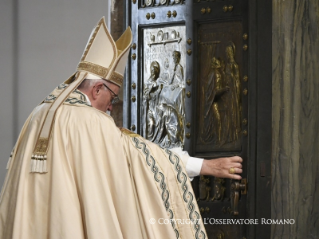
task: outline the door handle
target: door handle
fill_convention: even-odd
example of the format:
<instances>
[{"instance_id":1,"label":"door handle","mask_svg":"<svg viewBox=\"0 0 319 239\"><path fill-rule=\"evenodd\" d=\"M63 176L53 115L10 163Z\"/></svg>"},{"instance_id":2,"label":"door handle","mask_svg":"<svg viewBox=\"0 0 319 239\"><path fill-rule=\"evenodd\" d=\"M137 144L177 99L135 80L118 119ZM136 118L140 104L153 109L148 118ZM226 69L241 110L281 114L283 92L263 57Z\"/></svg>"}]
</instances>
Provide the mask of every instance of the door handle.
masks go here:
<instances>
[{"instance_id":1,"label":"door handle","mask_svg":"<svg viewBox=\"0 0 319 239\"><path fill-rule=\"evenodd\" d=\"M236 181L231 184L231 213L235 216L236 216L240 213L238 212L239 194L240 191L242 195L248 194L247 193L247 179L245 178L241 180L241 182Z\"/></svg>"}]
</instances>

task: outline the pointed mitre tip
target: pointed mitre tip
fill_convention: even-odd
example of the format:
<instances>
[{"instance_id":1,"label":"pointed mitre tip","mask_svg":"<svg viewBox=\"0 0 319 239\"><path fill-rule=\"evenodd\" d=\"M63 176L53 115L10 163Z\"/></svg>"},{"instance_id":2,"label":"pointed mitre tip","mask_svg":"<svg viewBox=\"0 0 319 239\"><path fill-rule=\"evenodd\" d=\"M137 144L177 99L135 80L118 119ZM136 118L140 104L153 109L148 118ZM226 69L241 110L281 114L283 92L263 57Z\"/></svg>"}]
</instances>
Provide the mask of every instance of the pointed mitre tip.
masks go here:
<instances>
[{"instance_id":1,"label":"pointed mitre tip","mask_svg":"<svg viewBox=\"0 0 319 239\"><path fill-rule=\"evenodd\" d=\"M130 26L128 26L125 32L127 32L127 34L129 34L132 40L133 35L132 34L132 32Z\"/></svg>"},{"instance_id":2,"label":"pointed mitre tip","mask_svg":"<svg viewBox=\"0 0 319 239\"><path fill-rule=\"evenodd\" d=\"M102 16L100 20L99 19L99 23L102 22L106 23L105 22L105 16Z\"/></svg>"},{"instance_id":3,"label":"pointed mitre tip","mask_svg":"<svg viewBox=\"0 0 319 239\"><path fill-rule=\"evenodd\" d=\"M122 38L122 36L127 36L125 37L129 36L131 42L132 40L132 36L133 38L132 33L130 26L128 26L126 30L125 30L120 38Z\"/></svg>"},{"instance_id":4,"label":"pointed mitre tip","mask_svg":"<svg viewBox=\"0 0 319 239\"><path fill-rule=\"evenodd\" d=\"M126 30L127 31L132 32L130 26L128 26Z\"/></svg>"},{"instance_id":5,"label":"pointed mitre tip","mask_svg":"<svg viewBox=\"0 0 319 239\"><path fill-rule=\"evenodd\" d=\"M131 26L128 26L125 32L129 32L129 33L131 36L132 39L132 31L130 27Z\"/></svg>"},{"instance_id":6,"label":"pointed mitre tip","mask_svg":"<svg viewBox=\"0 0 319 239\"><path fill-rule=\"evenodd\" d=\"M105 21L105 16L101 17L101 18L98 23L98 27L100 25L104 25L104 26L107 30L109 33L109 30Z\"/></svg>"},{"instance_id":7,"label":"pointed mitre tip","mask_svg":"<svg viewBox=\"0 0 319 239\"><path fill-rule=\"evenodd\" d=\"M124 32L122 34L118 40L122 38L124 36L128 37L127 36L133 37L132 36L132 32L130 26L128 26Z\"/></svg>"}]
</instances>

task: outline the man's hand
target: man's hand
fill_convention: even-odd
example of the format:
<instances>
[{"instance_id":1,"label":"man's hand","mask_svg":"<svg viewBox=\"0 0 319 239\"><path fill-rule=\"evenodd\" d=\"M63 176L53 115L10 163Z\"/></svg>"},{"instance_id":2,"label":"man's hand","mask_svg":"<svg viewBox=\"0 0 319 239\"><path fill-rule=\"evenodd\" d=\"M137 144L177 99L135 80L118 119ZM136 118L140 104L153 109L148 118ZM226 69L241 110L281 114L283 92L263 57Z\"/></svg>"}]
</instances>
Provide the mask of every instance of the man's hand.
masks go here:
<instances>
[{"instance_id":1,"label":"man's hand","mask_svg":"<svg viewBox=\"0 0 319 239\"><path fill-rule=\"evenodd\" d=\"M220 158L208 160L204 160L203 163L200 174L203 175L208 175L221 178L228 178L240 180L241 176L236 174L238 174L242 173L242 164L243 160L242 158L238 156L233 156L235 157L230 157ZM230 174L230 170L232 167L234 170L234 174Z\"/></svg>"}]
</instances>

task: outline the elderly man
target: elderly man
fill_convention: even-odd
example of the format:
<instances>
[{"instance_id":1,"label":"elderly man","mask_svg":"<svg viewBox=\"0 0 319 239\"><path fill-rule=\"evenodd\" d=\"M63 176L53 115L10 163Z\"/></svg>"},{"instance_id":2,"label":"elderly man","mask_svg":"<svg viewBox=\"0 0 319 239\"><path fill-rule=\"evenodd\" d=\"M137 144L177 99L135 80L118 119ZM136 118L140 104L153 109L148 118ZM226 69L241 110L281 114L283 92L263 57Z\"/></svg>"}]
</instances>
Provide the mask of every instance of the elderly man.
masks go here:
<instances>
[{"instance_id":1,"label":"elderly man","mask_svg":"<svg viewBox=\"0 0 319 239\"><path fill-rule=\"evenodd\" d=\"M111 39L103 17L92 33L76 72L66 81L58 86L30 115L23 127L8 163L8 172L0 198L0 239L17 238L41 239L46 238L174 238L207 238L192 188L183 164L188 165L190 157L176 154L160 147L125 129L120 130L116 127L112 118L104 112L111 110L118 97L118 93L123 81L123 75L132 38L130 28L115 42ZM200 171L204 174L241 179L236 173L241 173L241 158L233 157L208 161L197 159L202 165ZM169 224L159 224L158 219L167 220ZM178 224L179 220L188 220L188 224Z\"/></svg>"}]
</instances>

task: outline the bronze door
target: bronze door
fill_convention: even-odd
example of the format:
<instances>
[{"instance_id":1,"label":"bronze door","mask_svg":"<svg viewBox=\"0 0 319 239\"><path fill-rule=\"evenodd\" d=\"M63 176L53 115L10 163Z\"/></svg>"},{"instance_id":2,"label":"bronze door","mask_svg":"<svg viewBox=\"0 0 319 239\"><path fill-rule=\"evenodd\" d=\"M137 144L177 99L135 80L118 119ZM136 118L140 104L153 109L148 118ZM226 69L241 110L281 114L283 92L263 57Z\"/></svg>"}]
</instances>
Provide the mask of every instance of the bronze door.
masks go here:
<instances>
[{"instance_id":1,"label":"bronze door","mask_svg":"<svg viewBox=\"0 0 319 239\"><path fill-rule=\"evenodd\" d=\"M124 125L148 139L166 148L181 147L193 156L209 159L237 155L244 158L242 180L238 181L204 176L193 179L193 186L209 238L254 238L257 229L250 229L258 226L254 220L258 218L258 225L261 219L256 217L256 202L255 187L258 183L255 178L257 150L256 139L257 126L256 110L257 104L262 105L265 99L258 100L256 93L258 82L255 68L258 46L255 42L257 38L256 32L250 33L254 28L254 17L258 7L247 0L134 0L126 2L127 24L131 26L133 34L133 41L131 55L126 74L128 79L124 94L126 99ZM232 221L226 219L237 219ZM265 168L270 166L265 164Z\"/></svg>"}]
</instances>

